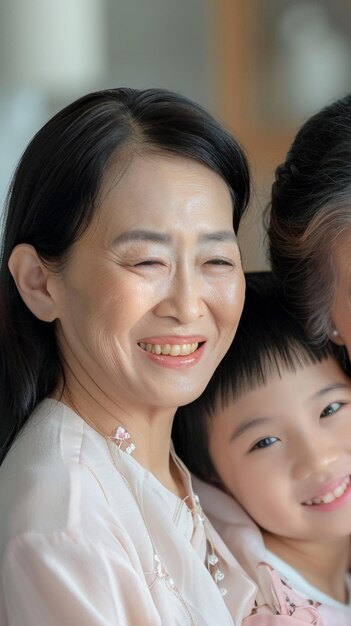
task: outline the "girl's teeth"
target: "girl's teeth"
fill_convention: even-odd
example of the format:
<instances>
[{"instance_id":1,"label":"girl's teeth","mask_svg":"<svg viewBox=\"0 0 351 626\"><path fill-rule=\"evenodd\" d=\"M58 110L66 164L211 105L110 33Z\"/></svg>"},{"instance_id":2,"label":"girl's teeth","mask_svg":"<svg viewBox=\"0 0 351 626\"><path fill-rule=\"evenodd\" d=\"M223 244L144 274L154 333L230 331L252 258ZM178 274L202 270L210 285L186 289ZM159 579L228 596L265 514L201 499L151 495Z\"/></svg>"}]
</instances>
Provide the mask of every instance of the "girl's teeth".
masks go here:
<instances>
[{"instance_id":1,"label":"girl's teeth","mask_svg":"<svg viewBox=\"0 0 351 626\"><path fill-rule=\"evenodd\" d=\"M340 497L344 492L346 488L346 485L339 485L334 491L335 498L336 497Z\"/></svg>"},{"instance_id":2,"label":"girl's teeth","mask_svg":"<svg viewBox=\"0 0 351 626\"><path fill-rule=\"evenodd\" d=\"M142 349L150 353L158 355L185 356L190 354L194 352L198 347L198 341L190 344L175 345L165 344L155 344L140 342L139 345Z\"/></svg>"},{"instance_id":3,"label":"girl's teeth","mask_svg":"<svg viewBox=\"0 0 351 626\"><path fill-rule=\"evenodd\" d=\"M342 484L338 485L333 491L327 493L320 497L314 498L306 501L304 504L309 505L325 503L325 504L333 502L336 499L342 496L348 486L350 482L350 477L347 477Z\"/></svg>"},{"instance_id":4,"label":"girl's teeth","mask_svg":"<svg viewBox=\"0 0 351 626\"><path fill-rule=\"evenodd\" d=\"M322 502L325 503L329 503L335 500L336 498L336 496L332 493L330 492L326 494L322 497Z\"/></svg>"}]
</instances>

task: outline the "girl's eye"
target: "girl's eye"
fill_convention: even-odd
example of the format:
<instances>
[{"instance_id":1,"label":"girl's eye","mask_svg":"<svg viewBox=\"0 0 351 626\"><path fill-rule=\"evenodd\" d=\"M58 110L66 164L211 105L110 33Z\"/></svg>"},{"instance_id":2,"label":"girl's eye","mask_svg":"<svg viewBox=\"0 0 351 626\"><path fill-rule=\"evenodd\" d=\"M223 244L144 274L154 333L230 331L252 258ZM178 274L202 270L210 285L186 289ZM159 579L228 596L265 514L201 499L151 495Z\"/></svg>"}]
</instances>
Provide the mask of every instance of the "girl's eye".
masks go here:
<instances>
[{"instance_id":1,"label":"girl's eye","mask_svg":"<svg viewBox=\"0 0 351 626\"><path fill-rule=\"evenodd\" d=\"M251 450L260 449L262 449L270 446L274 444L274 443L279 440L275 437L265 437L259 441L253 446Z\"/></svg>"},{"instance_id":2,"label":"girl's eye","mask_svg":"<svg viewBox=\"0 0 351 626\"><path fill-rule=\"evenodd\" d=\"M330 416L337 412L344 404L340 402L334 402L330 404L321 412L320 416L321 418Z\"/></svg>"}]
</instances>

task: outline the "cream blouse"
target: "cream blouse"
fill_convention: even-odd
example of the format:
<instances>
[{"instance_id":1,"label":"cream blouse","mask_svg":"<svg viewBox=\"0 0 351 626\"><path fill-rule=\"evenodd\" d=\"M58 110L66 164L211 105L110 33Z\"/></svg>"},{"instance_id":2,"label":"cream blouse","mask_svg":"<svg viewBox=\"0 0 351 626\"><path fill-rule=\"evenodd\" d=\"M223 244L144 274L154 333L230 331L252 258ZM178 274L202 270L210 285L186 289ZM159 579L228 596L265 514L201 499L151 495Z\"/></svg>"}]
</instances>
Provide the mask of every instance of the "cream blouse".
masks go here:
<instances>
[{"instance_id":1,"label":"cream blouse","mask_svg":"<svg viewBox=\"0 0 351 626\"><path fill-rule=\"evenodd\" d=\"M167 489L135 460L96 432L63 403L48 399L38 406L10 451L0 469L0 626L105 626L109 625L128 626L239 626L244 616L250 614L257 587L245 574L207 520L202 521L201 508L194 517L187 505ZM188 472L180 463L189 497L194 497ZM204 563L212 552L219 561L209 567Z\"/></svg>"}]
</instances>

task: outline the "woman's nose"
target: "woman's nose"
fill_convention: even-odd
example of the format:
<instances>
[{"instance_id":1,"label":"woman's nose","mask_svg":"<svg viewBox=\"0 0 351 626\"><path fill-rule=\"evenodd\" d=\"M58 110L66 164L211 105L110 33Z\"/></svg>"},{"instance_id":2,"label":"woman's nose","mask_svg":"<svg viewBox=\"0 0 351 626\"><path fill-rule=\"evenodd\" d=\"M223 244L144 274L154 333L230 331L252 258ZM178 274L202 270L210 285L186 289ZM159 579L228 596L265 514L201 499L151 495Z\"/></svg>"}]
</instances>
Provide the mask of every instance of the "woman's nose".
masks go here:
<instances>
[{"instance_id":1,"label":"woman's nose","mask_svg":"<svg viewBox=\"0 0 351 626\"><path fill-rule=\"evenodd\" d=\"M329 477L331 466L338 461L342 453L338 446L331 440L327 433L323 433L318 439L314 438L313 441L305 442L307 441L300 442L297 446L297 451L293 467L293 475L295 479L304 480L314 475L320 475L322 481L324 476Z\"/></svg>"},{"instance_id":2,"label":"woman's nose","mask_svg":"<svg viewBox=\"0 0 351 626\"><path fill-rule=\"evenodd\" d=\"M203 279L195 267L192 271L187 268L180 268L174 275L167 286L166 291L158 304L154 310L155 314L160 317L169 317L175 319L181 324L188 324L196 320L204 314L206 306L204 299L204 288Z\"/></svg>"}]
</instances>

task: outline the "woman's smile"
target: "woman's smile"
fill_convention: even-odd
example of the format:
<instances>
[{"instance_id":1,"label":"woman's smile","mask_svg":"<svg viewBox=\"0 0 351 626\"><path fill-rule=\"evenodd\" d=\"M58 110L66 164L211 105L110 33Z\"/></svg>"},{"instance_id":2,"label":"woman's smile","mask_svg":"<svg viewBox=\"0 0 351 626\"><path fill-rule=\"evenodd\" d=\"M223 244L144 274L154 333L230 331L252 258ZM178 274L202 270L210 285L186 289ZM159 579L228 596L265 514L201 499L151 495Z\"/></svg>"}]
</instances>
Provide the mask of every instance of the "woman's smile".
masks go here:
<instances>
[{"instance_id":1,"label":"woman's smile","mask_svg":"<svg viewBox=\"0 0 351 626\"><path fill-rule=\"evenodd\" d=\"M58 327L60 345L68 365L91 395L103 393L121 406L124 402L130 407L131 397L144 406L174 407L192 400L203 390L233 338L243 305L244 283L239 250L232 224L232 201L228 188L220 176L197 162L179 157L152 156L134 159L118 183L105 195L96 221L73 247L70 258L62 274L53 278L62 307ZM79 368L78 363L84 363L84 370Z\"/></svg>"},{"instance_id":2,"label":"woman's smile","mask_svg":"<svg viewBox=\"0 0 351 626\"><path fill-rule=\"evenodd\" d=\"M158 355L169 355L173 357L183 356L191 354L197 350L198 346L198 342L181 344L180 343L174 344L167 343L163 344L159 343L156 344L140 342L140 347L147 352Z\"/></svg>"},{"instance_id":3,"label":"woman's smile","mask_svg":"<svg viewBox=\"0 0 351 626\"><path fill-rule=\"evenodd\" d=\"M182 338L173 336L165 338L151 339L144 340L138 344L147 354L147 357L152 360L155 364L165 367L172 368L186 368L195 365L203 357L205 349L206 341L205 337L199 337L191 336Z\"/></svg>"},{"instance_id":4,"label":"woman's smile","mask_svg":"<svg viewBox=\"0 0 351 626\"><path fill-rule=\"evenodd\" d=\"M144 350L150 353L175 356L184 355L188 355L194 352L198 349L200 343L206 342L206 337L198 336L171 336L159 337L150 337L144 338L137 344Z\"/></svg>"}]
</instances>

